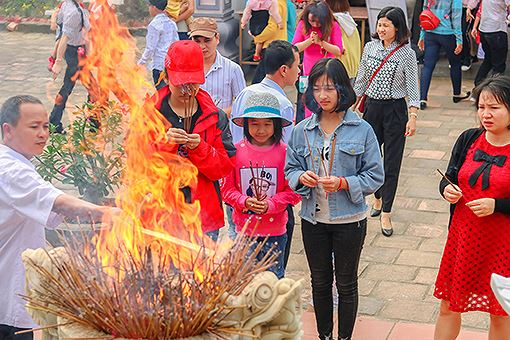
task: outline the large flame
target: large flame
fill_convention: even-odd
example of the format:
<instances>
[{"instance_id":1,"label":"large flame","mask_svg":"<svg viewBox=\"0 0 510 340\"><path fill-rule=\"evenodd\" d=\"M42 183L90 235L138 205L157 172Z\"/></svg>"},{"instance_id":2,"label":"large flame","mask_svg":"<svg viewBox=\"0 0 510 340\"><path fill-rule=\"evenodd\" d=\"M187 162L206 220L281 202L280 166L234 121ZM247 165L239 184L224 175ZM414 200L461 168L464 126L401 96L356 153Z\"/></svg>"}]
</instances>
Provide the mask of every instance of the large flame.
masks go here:
<instances>
[{"instance_id":1,"label":"large flame","mask_svg":"<svg viewBox=\"0 0 510 340\"><path fill-rule=\"evenodd\" d=\"M108 5L106 0L97 0L93 5L95 10L91 11L91 29L89 36L91 47L87 59L83 61L83 83L94 88L96 100L106 102L111 94L128 107L129 120L125 143L127 158L126 166L123 176L123 186L115 201L123 212L112 223L111 227L102 230L97 243L97 250L106 271L119 276L117 265L119 256L131 256L139 260L140 250L160 241L167 255L178 269L194 271L199 278L203 275L196 265L197 251L207 238L203 236L199 215L200 209L198 202L191 204L186 203L180 188L196 185L197 169L187 160L177 155L177 145L167 144L166 133L168 124L163 116L155 109L153 101L149 97L148 93L153 92L153 85L147 81L146 71L136 64L135 54L136 48L135 41L126 28L120 25L114 12Z\"/></svg>"}]
</instances>

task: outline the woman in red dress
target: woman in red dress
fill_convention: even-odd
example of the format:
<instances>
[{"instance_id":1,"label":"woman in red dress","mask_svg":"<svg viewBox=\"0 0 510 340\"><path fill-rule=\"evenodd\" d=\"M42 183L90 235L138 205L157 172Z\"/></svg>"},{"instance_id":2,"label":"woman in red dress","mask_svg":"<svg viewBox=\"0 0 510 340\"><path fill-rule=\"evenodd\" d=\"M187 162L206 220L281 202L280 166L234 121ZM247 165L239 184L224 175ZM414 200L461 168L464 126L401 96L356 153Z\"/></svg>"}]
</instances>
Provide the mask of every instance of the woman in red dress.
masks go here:
<instances>
[{"instance_id":1,"label":"woman in red dress","mask_svg":"<svg viewBox=\"0 0 510 340\"><path fill-rule=\"evenodd\" d=\"M506 277L510 275L510 77L498 77L485 80L475 90L474 96L478 110L481 128L467 130L460 135L453 149L446 176L454 185L443 179L440 184L440 192L447 201L451 203L451 213L449 231L433 295L441 300L440 310L435 329L435 340L453 340L458 336L461 324L461 313L469 311L483 311L490 314L489 340L510 339L510 319L496 299L490 287L490 277L493 272Z\"/></svg>"}]
</instances>

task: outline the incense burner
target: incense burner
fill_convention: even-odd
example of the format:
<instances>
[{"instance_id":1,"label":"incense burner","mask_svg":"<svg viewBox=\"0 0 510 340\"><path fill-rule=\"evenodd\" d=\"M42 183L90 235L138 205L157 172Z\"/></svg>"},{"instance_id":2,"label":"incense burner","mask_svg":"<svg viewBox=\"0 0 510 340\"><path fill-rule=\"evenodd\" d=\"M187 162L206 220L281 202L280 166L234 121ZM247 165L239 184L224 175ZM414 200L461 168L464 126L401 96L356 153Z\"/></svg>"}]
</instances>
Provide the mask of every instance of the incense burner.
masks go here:
<instances>
[{"instance_id":1,"label":"incense burner","mask_svg":"<svg viewBox=\"0 0 510 340\"><path fill-rule=\"evenodd\" d=\"M222 299L230 312L225 314L217 324L223 328L232 330L231 335L226 335L232 339L246 340L251 339L299 339L302 334L301 318L302 314L301 294L302 288L302 280L296 281L287 278L278 280L272 272L263 272L256 275L239 295L229 295ZM29 303L27 309L35 322L42 327L60 325L56 327L44 329L42 340L51 340L71 338L121 339L81 325L60 317L31 308ZM55 257L65 261L67 255L64 248L56 248L47 252L43 249L27 250L23 253L23 259L26 269L26 290L28 297L33 296L44 290L45 278L41 276L39 271L34 270L34 264L54 274L58 272L55 262ZM212 339L218 337L208 334L192 337L186 339Z\"/></svg>"}]
</instances>

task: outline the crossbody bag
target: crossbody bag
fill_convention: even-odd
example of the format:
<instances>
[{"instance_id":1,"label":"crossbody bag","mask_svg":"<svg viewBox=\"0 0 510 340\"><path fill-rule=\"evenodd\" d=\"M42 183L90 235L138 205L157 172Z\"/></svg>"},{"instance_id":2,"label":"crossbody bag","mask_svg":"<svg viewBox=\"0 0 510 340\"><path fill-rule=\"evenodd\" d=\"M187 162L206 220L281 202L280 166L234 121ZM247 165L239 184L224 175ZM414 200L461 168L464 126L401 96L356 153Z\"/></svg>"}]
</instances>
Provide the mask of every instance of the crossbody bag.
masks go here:
<instances>
[{"instance_id":1,"label":"crossbody bag","mask_svg":"<svg viewBox=\"0 0 510 340\"><path fill-rule=\"evenodd\" d=\"M367 89L364 91L366 92L370 86L373 80L377 74L381 69L383 66L392 55L405 45L405 43L401 43L394 49L383 59L378 67L374 72L370 78L368 82ZM364 93L358 105L358 108L359 112L364 112L366 96Z\"/></svg>"}]
</instances>

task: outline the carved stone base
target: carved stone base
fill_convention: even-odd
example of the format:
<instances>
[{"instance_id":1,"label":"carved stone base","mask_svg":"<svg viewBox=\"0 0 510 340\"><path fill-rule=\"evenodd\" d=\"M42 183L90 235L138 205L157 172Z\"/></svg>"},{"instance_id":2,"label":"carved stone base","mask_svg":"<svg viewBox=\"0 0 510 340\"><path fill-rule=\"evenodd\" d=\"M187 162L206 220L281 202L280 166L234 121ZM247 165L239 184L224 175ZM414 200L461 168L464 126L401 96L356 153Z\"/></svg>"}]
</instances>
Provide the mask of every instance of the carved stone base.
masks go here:
<instances>
[{"instance_id":1,"label":"carved stone base","mask_svg":"<svg viewBox=\"0 0 510 340\"><path fill-rule=\"evenodd\" d=\"M231 339L247 340L256 339L276 340L283 339L299 339L302 334L302 325L301 321L302 311L301 293L303 280L296 281L286 278L279 280L272 272L264 272L257 275L248 286L244 289L240 295L229 295L226 300L231 312L217 324L223 327L230 327L240 334L247 334L247 336L231 335ZM32 262L56 275L54 265L43 248L35 250L26 250L22 256L26 271L26 291L28 296L32 296L43 290L44 280L33 267ZM50 328L43 331L43 340L53 340L69 338L98 338L107 336L107 334L73 323L55 328ZM50 314L26 307L33 320L42 327L49 325L65 324L69 321ZM55 248L49 252L65 260L66 254L64 248ZM193 337L187 339L212 339L216 337L207 335Z\"/></svg>"}]
</instances>

